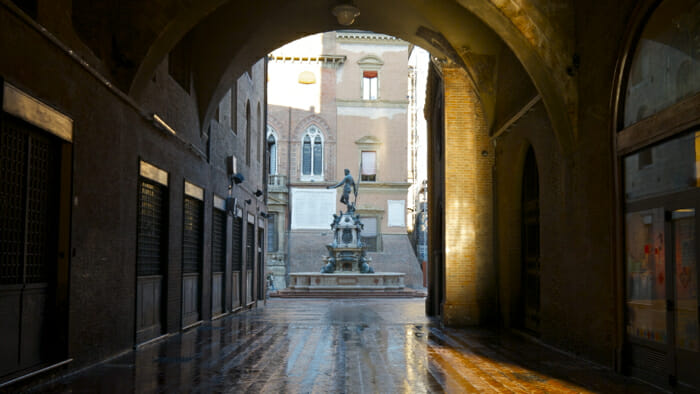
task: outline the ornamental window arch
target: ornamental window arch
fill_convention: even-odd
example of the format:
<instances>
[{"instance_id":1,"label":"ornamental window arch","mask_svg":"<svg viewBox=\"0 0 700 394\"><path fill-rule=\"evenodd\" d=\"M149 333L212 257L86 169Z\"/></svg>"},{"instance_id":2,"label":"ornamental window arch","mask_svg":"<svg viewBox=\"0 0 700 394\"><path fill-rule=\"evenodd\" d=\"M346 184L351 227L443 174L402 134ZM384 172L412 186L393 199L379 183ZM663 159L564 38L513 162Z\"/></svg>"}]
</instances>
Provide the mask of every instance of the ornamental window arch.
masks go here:
<instances>
[{"instance_id":1,"label":"ornamental window arch","mask_svg":"<svg viewBox=\"0 0 700 394\"><path fill-rule=\"evenodd\" d=\"M324 178L324 145L325 139L321 129L317 126L312 124L306 128L301 140L301 181L322 181Z\"/></svg>"},{"instance_id":2,"label":"ornamental window arch","mask_svg":"<svg viewBox=\"0 0 700 394\"><path fill-rule=\"evenodd\" d=\"M372 55L368 55L359 60L358 64L362 73L361 86L360 85L363 100L378 100L380 96L379 94L380 84L380 72L384 62L378 56Z\"/></svg>"},{"instance_id":3,"label":"ornamental window arch","mask_svg":"<svg viewBox=\"0 0 700 394\"><path fill-rule=\"evenodd\" d=\"M269 175L276 175L278 172L278 143L279 139L276 130L272 127L268 123L266 133L266 145L268 153L268 162L267 165Z\"/></svg>"}]
</instances>

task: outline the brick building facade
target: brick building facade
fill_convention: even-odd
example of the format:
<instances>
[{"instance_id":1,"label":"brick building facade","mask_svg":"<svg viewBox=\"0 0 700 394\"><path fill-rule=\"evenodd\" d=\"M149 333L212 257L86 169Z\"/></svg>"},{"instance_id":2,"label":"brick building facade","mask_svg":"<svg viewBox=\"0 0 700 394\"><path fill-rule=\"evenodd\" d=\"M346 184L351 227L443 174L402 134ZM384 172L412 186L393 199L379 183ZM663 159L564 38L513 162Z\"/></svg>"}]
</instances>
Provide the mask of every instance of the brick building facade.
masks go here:
<instances>
[{"instance_id":1,"label":"brick building facade","mask_svg":"<svg viewBox=\"0 0 700 394\"><path fill-rule=\"evenodd\" d=\"M421 270L406 233L406 201L408 197L408 85L408 43L386 35L356 31L337 31L311 36L294 42L275 51L269 56L268 111L268 142L272 148L273 173L270 177L268 207L276 234L268 245L268 269L274 276L276 289L286 288L286 275L291 272L316 272L322 265L322 257L327 254L325 247L332 239L330 228L333 214L346 207L338 201L337 191L325 189L343 178L343 169L349 169L359 187L356 208L365 226L363 234L375 271L407 273L406 284L412 287L422 287Z\"/></svg>"}]
</instances>

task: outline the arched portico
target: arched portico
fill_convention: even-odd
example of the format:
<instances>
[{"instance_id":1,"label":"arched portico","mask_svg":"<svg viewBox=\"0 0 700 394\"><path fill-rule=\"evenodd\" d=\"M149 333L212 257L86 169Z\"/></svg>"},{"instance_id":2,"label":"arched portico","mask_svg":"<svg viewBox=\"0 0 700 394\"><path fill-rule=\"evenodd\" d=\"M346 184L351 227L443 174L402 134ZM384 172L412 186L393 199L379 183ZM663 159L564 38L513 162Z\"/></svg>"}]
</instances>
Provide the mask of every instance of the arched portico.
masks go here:
<instances>
[{"instance_id":1,"label":"arched portico","mask_svg":"<svg viewBox=\"0 0 700 394\"><path fill-rule=\"evenodd\" d=\"M213 115L219 102L238 75L258 59L285 43L309 34L342 28L330 11L336 3L305 0L293 2L277 1L244 4L219 0L208 0L185 4L167 0L160 0L152 7L121 7L118 13L106 6L96 10L89 3L73 2L73 19L84 35L91 34L98 36L85 41L90 45L113 49L107 55L123 61L107 61L117 82L138 101L156 69L170 51L185 37L192 40L196 92L201 124L206 125ZM569 151L575 137L576 107L576 85L573 78L577 65L573 51L573 6L569 0L561 0L553 3L528 0L433 1L429 2L383 0L379 1L355 1L362 13L352 28L390 34L422 46L431 51L434 56L447 59L466 68L478 88L477 93L483 103L486 120L493 121L495 95L491 88L494 76L490 69L496 64L500 47L504 44L514 52L541 95L562 150ZM106 46L107 35L94 34L112 26L126 24L137 31L138 40L117 36ZM104 18L111 21L105 25Z\"/></svg>"}]
</instances>

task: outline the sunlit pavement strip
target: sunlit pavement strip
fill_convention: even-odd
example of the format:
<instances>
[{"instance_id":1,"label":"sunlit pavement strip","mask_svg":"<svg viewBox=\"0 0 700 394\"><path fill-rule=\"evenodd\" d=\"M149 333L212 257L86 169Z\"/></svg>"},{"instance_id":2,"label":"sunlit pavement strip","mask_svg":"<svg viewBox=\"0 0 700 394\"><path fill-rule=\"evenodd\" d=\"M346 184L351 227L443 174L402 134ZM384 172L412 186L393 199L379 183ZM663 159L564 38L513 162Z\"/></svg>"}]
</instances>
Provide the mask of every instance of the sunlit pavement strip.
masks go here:
<instances>
[{"instance_id":1,"label":"sunlit pavement strip","mask_svg":"<svg viewBox=\"0 0 700 394\"><path fill-rule=\"evenodd\" d=\"M173 393L177 392L276 393L420 393L424 392L553 393L580 393L584 392L635 393L656 392L653 388L590 363L555 351L518 336L481 329L462 329L442 328L438 321L424 316L424 299L338 300L274 299L264 307L205 323L199 327L51 384L34 388L36 392L93 393Z\"/></svg>"}]
</instances>

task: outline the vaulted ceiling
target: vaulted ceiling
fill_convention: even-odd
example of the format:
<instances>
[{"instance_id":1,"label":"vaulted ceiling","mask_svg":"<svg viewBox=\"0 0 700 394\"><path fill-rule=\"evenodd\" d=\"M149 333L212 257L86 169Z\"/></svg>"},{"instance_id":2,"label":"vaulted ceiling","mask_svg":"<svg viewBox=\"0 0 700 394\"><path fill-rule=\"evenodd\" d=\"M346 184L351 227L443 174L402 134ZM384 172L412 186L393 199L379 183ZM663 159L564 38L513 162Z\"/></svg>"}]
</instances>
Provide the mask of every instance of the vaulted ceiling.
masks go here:
<instances>
[{"instance_id":1,"label":"vaulted ceiling","mask_svg":"<svg viewBox=\"0 0 700 394\"><path fill-rule=\"evenodd\" d=\"M343 28L332 14L333 7L344 2L340 0L280 0L246 1L206 0L110 0L104 1L72 0L71 10L74 29L80 38L101 61L115 84L138 101L158 65L181 40L186 40L192 50L192 63L199 113L204 125L213 114L217 104L239 75L259 59L281 45L309 34ZM573 52L573 5L567 0L353 0L362 13L352 28L378 32L396 36L428 49L435 57L466 68L477 86L487 113L492 112L494 91L488 87L495 77L494 69L503 45L507 45L517 57L539 91L548 110L553 125L564 145L568 144L575 118L576 86L565 70L570 66Z\"/></svg>"}]
</instances>

